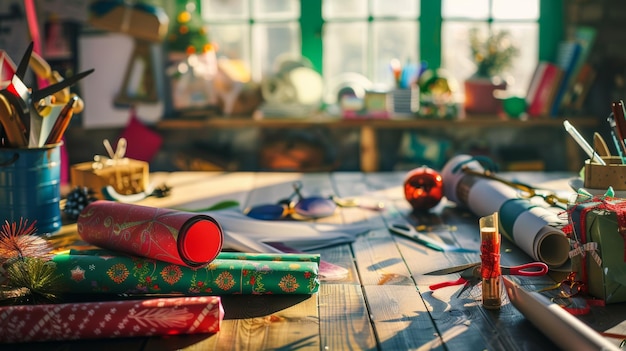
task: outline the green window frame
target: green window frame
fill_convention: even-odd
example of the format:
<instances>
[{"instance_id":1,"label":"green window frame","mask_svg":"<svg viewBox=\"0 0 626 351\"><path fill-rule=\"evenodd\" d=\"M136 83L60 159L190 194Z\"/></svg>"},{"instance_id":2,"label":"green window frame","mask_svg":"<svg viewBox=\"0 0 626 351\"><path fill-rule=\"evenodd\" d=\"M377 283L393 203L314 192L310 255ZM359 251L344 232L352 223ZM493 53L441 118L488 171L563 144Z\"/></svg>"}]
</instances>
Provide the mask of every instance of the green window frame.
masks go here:
<instances>
[{"instance_id":1,"label":"green window frame","mask_svg":"<svg viewBox=\"0 0 626 351\"><path fill-rule=\"evenodd\" d=\"M323 45L322 32L325 21L322 16L322 0L300 0L301 14L299 20L301 32L301 49L302 55L310 60L315 70L321 74L323 70ZM431 68L439 68L441 64L441 27L442 21L441 0L421 0L420 5L420 33L419 37L420 53L420 60L428 61ZM555 57L558 44L564 37L564 5L563 0L540 0L540 16L538 21L539 31L539 37L538 60L552 61ZM196 10L200 11L201 0L177 0L176 7L177 12L183 10L188 2L196 2ZM255 24L252 19L250 24Z\"/></svg>"}]
</instances>

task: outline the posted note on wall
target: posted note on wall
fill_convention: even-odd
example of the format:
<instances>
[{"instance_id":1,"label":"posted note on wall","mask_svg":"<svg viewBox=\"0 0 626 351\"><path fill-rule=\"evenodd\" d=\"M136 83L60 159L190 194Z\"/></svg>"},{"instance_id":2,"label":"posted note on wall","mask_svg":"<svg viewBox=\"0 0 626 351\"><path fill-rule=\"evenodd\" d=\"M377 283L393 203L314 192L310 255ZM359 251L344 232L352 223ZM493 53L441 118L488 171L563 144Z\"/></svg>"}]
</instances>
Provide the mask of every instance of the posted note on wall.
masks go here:
<instances>
[{"instance_id":1,"label":"posted note on wall","mask_svg":"<svg viewBox=\"0 0 626 351\"><path fill-rule=\"evenodd\" d=\"M92 68L96 69L89 77L80 82L81 96L86 104L82 115L84 128L94 128L121 127L126 125L130 118L130 107L116 106L114 100L122 88L125 72L134 48L134 42L132 37L122 34L110 33L112 34L87 34L80 37L78 42L79 52L79 72ZM164 109L163 101L158 103L140 103L135 106L138 118L148 124L156 122L162 117Z\"/></svg>"}]
</instances>

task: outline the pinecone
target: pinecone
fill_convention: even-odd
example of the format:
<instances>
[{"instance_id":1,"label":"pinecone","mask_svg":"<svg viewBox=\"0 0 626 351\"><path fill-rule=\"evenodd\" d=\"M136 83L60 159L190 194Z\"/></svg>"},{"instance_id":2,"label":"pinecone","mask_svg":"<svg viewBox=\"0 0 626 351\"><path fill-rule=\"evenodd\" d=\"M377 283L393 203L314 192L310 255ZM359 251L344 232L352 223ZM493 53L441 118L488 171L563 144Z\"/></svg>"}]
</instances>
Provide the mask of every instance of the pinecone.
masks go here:
<instances>
[{"instance_id":1,"label":"pinecone","mask_svg":"<svg viewBox=\"0 0 626 351\"><path fill-rule=\"evenodd\" d=\"M86 187L75 187L67 196L65 206L63 211L67 218L71 220L76 220L83 209L90 203L97 200L94 195L94 191Z\"/></svg>"},{"instance_id":2,"label":"pinecone","mask_svg":"<svg viewBox=\"0 0 626 351\"><path fill-rule=\"evenodd\" d=\"M162 184L161 184L156 187L155 188L150 195L159 198L168 197L171 193L171 187L164 183Z\"/></svg>"}]
</instances>

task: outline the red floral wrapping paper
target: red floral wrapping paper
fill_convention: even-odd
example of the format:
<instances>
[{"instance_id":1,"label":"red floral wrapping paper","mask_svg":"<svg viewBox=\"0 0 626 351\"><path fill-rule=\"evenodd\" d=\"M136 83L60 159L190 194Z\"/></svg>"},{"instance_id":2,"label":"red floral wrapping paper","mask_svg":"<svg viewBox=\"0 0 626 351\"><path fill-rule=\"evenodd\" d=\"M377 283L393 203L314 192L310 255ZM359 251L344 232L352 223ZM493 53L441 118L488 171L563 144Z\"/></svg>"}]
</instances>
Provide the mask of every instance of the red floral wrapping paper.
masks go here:
<instances>
[{"instance_id":1,"label":"red floral wrapping paper","mask_svg":"<svg viewBox=\"0 0 626 351\"><path fill-rule=\"evenodd\" d=\"M110 201L100 200L91 203L82 211L77 221L77 230L82 239L89 243L100 247L181 265L193 267L201 267L212 261L221 250L223 241L223 232L221 227L215 219L207 215L168 209L156 208Z\"/></svg>"},{"instance_id":2,"label":"red floral wrapping paper","mask_svg":"<svg viewBox=\"0 0 626 351\"><path fill-rule=\"evenodd\" d=\"M24 305L0 307L0 342L7 343L42 341L149 336L184 334L215 333L219 331L224 314L220 298L211 296L197 297L163 298L151 299L39 305Z\"/></svg>"}]
</instances>

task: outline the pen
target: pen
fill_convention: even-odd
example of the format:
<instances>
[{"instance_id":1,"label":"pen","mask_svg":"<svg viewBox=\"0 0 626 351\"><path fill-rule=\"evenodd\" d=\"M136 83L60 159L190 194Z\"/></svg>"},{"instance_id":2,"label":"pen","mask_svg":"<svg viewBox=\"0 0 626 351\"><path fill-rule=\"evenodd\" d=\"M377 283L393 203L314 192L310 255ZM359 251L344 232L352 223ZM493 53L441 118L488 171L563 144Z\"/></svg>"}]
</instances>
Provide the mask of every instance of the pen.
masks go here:
<instances>
[{"instance_id":1,"label":"pen","mask_svg":"<svg viewBox=\"0 0 626 351\"><path fill-rule=\"evenodd\" d=\"M47 138L46 137L45 145L59 143L62 139L64 133L68 126L71 119L73 115L73 110L79 97L73 96L60 112Z\"/></svg>"},{"instance_id":2,"label":"pen","mask_svg":"<svg viewBox=\"0 0 626 351\"><path fill-rule=\"evenodd\" d=\"M606 162L600 157L598 155L593 149L585 140L569 121L567 119L563 123L565 129L579 145L585 152L589 157L591 159L602 165L606 165Z\"/></svg>"},{"instance_id":3,"label":"pen","mask_svg":"<svg viewBox=\"0 0 626 351\"><path fill-rule=\"evenodd\" d=\"M624 141L626 137L626 121L623 108L623 104L620 100L620 102L612 102L611 108L613 115L613 121L615 124L615 129L617 137L621 140L623 148L622 151L626 156L626 142Z\"/></svg>"},{"instance_id":4,"label":"pen","mask_svg":"<svg viewBox=\"0 0 626 351\"><path fill-rule=\"evenodd\" d=\"M624 152L626 152L626 145L624 144L624 140L618 137L618 132L613 113L611 113L607 119L608 124L609 122L611 136L615 145L618 154L623 164L626 163L624 159Z\"/></svg>"}]
</instances>

